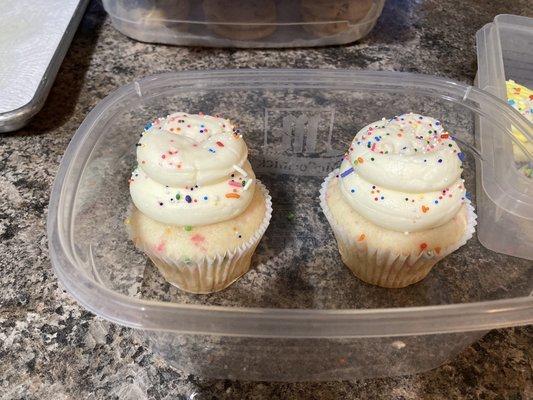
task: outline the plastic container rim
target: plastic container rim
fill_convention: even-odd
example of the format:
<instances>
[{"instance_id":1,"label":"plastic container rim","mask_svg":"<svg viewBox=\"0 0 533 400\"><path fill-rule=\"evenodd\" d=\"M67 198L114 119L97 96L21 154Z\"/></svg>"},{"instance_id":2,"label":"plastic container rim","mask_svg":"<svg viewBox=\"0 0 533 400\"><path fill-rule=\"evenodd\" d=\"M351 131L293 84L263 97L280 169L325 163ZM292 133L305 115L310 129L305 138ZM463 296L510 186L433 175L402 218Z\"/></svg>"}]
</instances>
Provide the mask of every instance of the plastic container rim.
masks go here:
<instances>
[{"instance_id":1,"label":"plastic container rim","mask_svg":"<svg viewBox=\"0 0 533 400\"><path fill-rule=\"evenodd\" d=\"M98 316L121 325L149 330L230 336L321 338L383 337L475 331L533 323L533 296L478 302L396 308L370 309L284 309L189 305L161 302L130 297L107 288L91 279L76 266L75 256L69 250L60 234L58 210L62 207L64 184L79 153L96 123L103 119L106 110L132 96L143 99L143 89L167 86L169 82L180 81L180 87L187 91L194 87L209 89L228 87L235 89L237 81L246 85L242 88L289 88L299 82L298 89L327 88L349 88L348 82L373 91L417 91L432 96L437 90L440 98L460 104L486 117L512 135L499 120L504 119L525 133L528 129L519 113L495 96L474 87L443 78L403 72L340 70L259 69L255 70L223 70L175 72L146 77L117 89L97 104L77 130L65 152L52 188L47 225L51 262L58 279L77 301ZM470 100L486 102L484 111L474 106ZM501 115L491 116L493 110L499 111Z\"/></svg>"},{"instance_id":2,"label":"plastic container rim","mask_svg":"<svg viewBox=\"0 0 533 400\"><path fill-rule=\"evenodd\" d=\"M525 24L529 23L532 19L531 17L509 14L497 14L493 20L496 25L510 27L514 30L521 30L527 32L531 31L529 26L517 25L520 24ZM511 22L508 20L510 19L514 20Z\"/></svg>"}]
</instances>

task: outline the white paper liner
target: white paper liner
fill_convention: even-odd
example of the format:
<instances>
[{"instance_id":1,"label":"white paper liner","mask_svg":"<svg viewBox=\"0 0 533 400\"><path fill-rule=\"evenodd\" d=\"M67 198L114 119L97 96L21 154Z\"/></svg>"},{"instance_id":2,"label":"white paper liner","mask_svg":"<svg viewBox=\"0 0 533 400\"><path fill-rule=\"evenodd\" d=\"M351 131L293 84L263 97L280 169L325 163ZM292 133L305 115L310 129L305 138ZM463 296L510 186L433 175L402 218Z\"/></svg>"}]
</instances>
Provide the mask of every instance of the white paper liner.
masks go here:
<instances>
[{"instance_id":1,"label":"white paper liner","mask_svg":"<svg viewBox=\"0 0 533 400\"><path fill-rule=\"evenodd\" d=\"M409 255L398 254L386 249L370 246L367 241L359 242L353 239L342 225L337 222L333 216L326 201L326 193L330 180L339 173L338 168L327 176L321 186L320 193L320 205L334 233L343 262L357 277L368 283L387 288L401 288L415 283L427 276L433 266L439 261L465 244L474 235L477 218L473 207L469 200L467 204L467 227L464 234L458 242L443 249L438 255L430 251L416 252Z\"/></svg>"},{"instance_id":2,"label":"white paper liner","mask_svg":"<svg viewBox=\"0 0 533 400\"><path fill-rule=\"evenodd\" d=\"M260 181L256 180L257 189L262 192L266 205L265 215L259 227L249 240L241 244L235 249L216 256L202 256L185 260L174 260L167 257L162 257L151 252L149 246L145 246L141 243L136 243L136 247L145 253L153 262L167 281L180 289L191 293L206 294L223 290L234 282L249 270L252 256L267 228L271 219L272 209L271 197L267 189ZM130 239L132 237L131 228L129 230Z\"/></svg>"}]
</instances>

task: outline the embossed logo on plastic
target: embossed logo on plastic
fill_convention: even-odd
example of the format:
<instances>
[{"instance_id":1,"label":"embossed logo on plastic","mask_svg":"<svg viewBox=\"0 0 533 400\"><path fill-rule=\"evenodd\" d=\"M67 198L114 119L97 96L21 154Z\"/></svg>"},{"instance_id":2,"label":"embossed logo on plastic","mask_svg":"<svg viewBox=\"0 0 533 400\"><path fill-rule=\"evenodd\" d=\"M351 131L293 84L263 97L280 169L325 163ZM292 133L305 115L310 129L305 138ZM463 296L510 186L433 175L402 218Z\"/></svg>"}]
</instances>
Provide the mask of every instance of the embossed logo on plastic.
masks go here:
<instances>
[{"instance_id":1,"label":"embossed logo on plastic","mask_svg":"<svg viewBox=\"0 0 533 400\"><path fill-rule=\"evenodd\" d=\"M293 175L316 175L323 176L337 167L343 151L332 147L332 137L335 114L335 110L330 108L266 108L264 115L264 133L262 149L262 153L254 157L254 166L258 171L279 173Z\"/></svg>"}]
</instances>

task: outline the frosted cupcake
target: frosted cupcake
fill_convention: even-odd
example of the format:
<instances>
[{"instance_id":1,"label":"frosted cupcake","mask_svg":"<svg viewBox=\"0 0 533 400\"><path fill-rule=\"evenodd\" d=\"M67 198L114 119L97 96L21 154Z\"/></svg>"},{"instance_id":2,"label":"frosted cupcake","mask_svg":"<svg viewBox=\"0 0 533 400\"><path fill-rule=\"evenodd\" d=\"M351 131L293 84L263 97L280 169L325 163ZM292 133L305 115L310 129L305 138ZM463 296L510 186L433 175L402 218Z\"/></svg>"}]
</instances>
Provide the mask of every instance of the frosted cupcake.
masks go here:
<instances>
[{"instance_id":1,"label":"frosted cupcake","mask_svg":"<svg viewBox=\"0 0 533 400\"><path fill-rule=\"evenodd\" d=\"M463 154L449 133L445 131L438 120L412 113L373 123L360 130L355 137L338 170L328 176L322 186L320 196L321 206L335 234L342 260L356 276L366 282L383 287L398 288L407 286L423 279L437 262L463 245L472 237L476 222L473 208L467 198L463 179L461 178Z\"/></svg>"},{"instance_id":2,"label":"frosted cupcake","mask_svg":"<svg viewBox=\"0 0 533 400\"><path fill-rule=\"evenodd\" d=\"M147 124L137 147L137 166L133 171L130 181L130 193L134 204L127 222L132 239L137 247L147 254L158 268L167 281L185 291L196 293L208 293L222 290L248 271L252 255L267 227L271 216L271 200L267 190L256 178L247 158L247 147L238 130L227 120L216 117L176 113Z\"/></svg>"}]
</instances>

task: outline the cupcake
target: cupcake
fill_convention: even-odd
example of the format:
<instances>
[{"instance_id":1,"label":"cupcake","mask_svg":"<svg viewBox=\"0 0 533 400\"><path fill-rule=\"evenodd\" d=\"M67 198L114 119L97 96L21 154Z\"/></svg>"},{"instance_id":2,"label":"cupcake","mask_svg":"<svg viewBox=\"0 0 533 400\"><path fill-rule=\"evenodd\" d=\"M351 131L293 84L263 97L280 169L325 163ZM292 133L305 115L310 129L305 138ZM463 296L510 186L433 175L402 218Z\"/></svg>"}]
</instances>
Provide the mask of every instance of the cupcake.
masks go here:
<instances>
[{"instance_id":1,"label":"cupcake","mask_svg":"<svg viewBox=\"0 0 533 400\"><path fill-rule=\"evenodd\" d=\"M351 24L357 23L365 19L369 13L372 7L372 0L301 0L301 12L303 20L308 23L303 25L304 29L317 36L329 36L339 34L349 29Z\"/></svg>"},{"instance_id":2,"label":"cupcake","mask_svg":"<svg viewBox=\"0 0 533 400\"><path fill-rule=\"evenodd\" d=\"M404 287L422 280L437 262L463 245L472 237L476 220L473 208L466 196L464 181L461 177L463 154L450 134L444 130L440 122L432 118L410 113L387 120L381 120L366 126L357 133L339 168L326 178L321 188L320 197L321 206L335 235L342 260L358 278L368 283L389 288Z\"/></svg>"},{"instance_id":3,"label":"cupcake","mask_svg":"<svg viewBox=\"0 0 533 400\"><path fill-rule=\"evenodd\" d=\"M245 1L227 0L203 0L203 7L207 22L209 22L209 28L218 35L234 40L256 40L271 35L276 29L276 6L273 0L249 0Z\"/></svg>"},{"instance_id":4,"label":"cupcake","mask_svg":"<svg viewBox=\"0 0 533 400\"><path fill-rule=\"evenodd\" d=\"M133 204L127 222L130 235L136 247L148 255L168 282L183 290L194 293L210 293L224 289L249 270L252 255L269 223L271 214L271 200L267 190L256 178L247 157L247 147L238 130L227 120L213 116L176 113L147 124L137 145L137 166L133 171L130 181L130 192Z\"/></svg>"}]
</instances>

